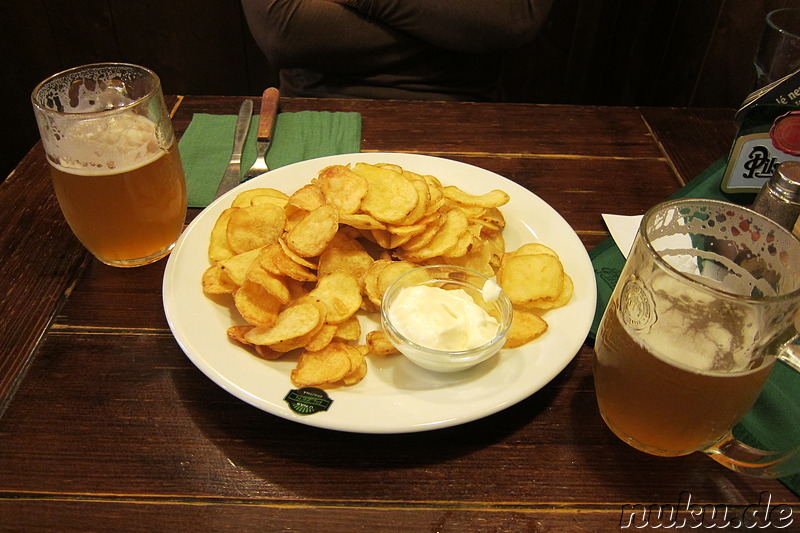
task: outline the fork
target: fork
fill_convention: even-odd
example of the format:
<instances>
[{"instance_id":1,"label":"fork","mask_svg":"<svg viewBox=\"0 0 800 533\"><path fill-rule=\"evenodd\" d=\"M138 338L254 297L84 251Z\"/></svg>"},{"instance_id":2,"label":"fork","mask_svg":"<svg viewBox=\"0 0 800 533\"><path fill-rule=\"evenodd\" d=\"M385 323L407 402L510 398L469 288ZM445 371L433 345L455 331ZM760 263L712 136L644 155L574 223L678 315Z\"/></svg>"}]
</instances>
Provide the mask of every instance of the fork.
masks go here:
<instances>
[{"instance_id":1,"label":"fork","mask_svg":"<svg viewBox=\"0 0 800 533\"><path fill-rule=\"evenodd\" d=\"M265 157L265 155L270 146L273 134L278 110L279 96L279 91L275 88L267 88L262 95L259 122L257 133L257 157L254 163L247 171L242 178L242 183L269 170Z\"/></svg>"}]
</instances>

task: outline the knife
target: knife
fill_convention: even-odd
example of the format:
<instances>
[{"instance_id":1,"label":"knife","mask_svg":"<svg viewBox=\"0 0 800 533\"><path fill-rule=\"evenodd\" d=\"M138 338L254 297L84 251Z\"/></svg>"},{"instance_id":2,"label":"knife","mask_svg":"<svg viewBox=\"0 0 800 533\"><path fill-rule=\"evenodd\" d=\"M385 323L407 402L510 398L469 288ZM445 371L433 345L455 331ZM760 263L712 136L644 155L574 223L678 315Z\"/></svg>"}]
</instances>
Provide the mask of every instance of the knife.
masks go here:
<instances>
[{"instance_id":1,"label":"knife","mask_svg":"<svg viewBox=\"0 0 800 533\"><path fill-rule=\"evenodd\" d=\"M260 115L257 138L257 158L242 180L245 181L268 171L269 169L265 159L265 155L270 146L275 126L277 116L280 93L277 88L269 88L264 91L261 101Z\"/></svg>"},{"instance_id":2,"label":"knife","mask_svg":"<svg viewBox=\"0 0 800 533\"><path fill-rule=\"evenodd\" d=\"M252 100L245 100L240 107L236 124L232 155L222 179L214 196L215 200L241 182L241 157L246 137L249 129L253 108L253 104Z\"/></svg>"}]
</instances>

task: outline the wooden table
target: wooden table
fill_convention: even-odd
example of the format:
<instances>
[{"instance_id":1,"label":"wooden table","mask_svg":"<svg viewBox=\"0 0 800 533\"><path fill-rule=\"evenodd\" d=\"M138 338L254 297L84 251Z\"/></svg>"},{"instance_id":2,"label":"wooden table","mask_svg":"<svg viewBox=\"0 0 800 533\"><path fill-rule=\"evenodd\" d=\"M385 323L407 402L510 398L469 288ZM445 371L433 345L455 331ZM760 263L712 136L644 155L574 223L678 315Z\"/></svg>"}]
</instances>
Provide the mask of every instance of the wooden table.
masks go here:
<instances>
[{"instance_id":1,"label":"wooden table","mask_svg":"<svg viewBox=\"0 0 800 533\"><path fill-rule=\"evenodd\" d=\"M48 179L41 145L36 145L0 189L0 530L170 530L520 532L617 530L624 505L674 504L690 493L693 503L743 509L770 493L772 505L791 504L798 523L798 497L778 481L752 479L726 470L701 454L675 459L652 458L628 447L611 434L597 413L591 374L592 346L586 342L571 364L546 387L520 403L488 418L453 428L405 435L362 435L316 429L266 414L223 391L192 365L172 337L161 306L161 282L165 261L131 271L100 265L81 248L62 219ZM282 101L282 110L355 110L363 115L363 151L392 151L438 155L486 168L524 185L556 208L572 225L589 250L608 236L600 213L638 214L670 194L727 152L735 134L732 110L658 109L296 99ZM242 97L170 97L177 134L185 130L195 112L235 113Z\"/></svg>"}]
</instances>

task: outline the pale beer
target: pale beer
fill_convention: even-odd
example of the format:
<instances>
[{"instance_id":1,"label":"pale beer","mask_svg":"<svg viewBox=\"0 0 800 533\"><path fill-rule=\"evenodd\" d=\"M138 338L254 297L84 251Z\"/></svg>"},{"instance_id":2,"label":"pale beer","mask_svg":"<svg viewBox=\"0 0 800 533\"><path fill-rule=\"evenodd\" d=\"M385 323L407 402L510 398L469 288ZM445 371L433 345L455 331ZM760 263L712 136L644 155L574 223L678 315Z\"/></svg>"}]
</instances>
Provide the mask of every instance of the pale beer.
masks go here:
<instances>
[{"instance_id":1,"label":"pale beer","mask_svg":"<svg viewBox=\"0 0 800 533\"><path fill-rule=\"evenodd\" d=\"M707 448L726 436L730 428L746 414L755 402L771 370L772 360L765 360L755 369L747 368L732 372L695 369L680 360L691 360L691 354L680 353L687 347L663 338L660 347L650 346L633 338L620 321L618 310L615 306L608 309L595 343L594 379L599 408L606 423L619 437L638 449L655 455L670 456L684 455ZM679 352L669 354L670 344Z\"/></svg>"},{"instance_id":2,"label":"pale beer","mask_svg":"<svg viewBox=\"0 0 800 533\"><path fill-rule=\"evenodd\" d=\"M61 209L73 232L89 251L102 260L119 263L134 258L145 258L154 261L169 252L183 228L186 206L186 189L181 162L175 146L142 166L108 174L71 172L51 163L51 176Z\"/></svg>"}]
</instances>

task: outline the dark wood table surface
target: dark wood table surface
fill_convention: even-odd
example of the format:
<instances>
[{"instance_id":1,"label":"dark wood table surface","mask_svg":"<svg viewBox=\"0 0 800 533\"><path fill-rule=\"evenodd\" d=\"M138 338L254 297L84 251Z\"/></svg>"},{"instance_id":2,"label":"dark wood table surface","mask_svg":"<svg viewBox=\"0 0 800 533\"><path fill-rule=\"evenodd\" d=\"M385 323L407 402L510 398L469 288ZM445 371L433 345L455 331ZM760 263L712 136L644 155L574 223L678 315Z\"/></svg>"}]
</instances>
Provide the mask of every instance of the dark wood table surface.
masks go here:
<instances>
[{"instance_id":1,"label":"dark wood table surface","mask_svg":"<svg viewBox=\"0 0 800 533\"><path fill-rule=\"evenodd\" d=\"M0 530L111 531L125 530L300 531L558 532L618 530L624 505L676 504L690 493L692 503L737 508L759 503L767 492L773 505L788 504L799 514L798 497L778 481L750 478L731 472L701 454L671 459L651 457L631 449L609 432L597 412L591 373L592 344L588 340L565 370L533 396L490 417L452 428L404 435L364 435L318 429L281 419L242 402L217 386L188 361L171 334L162 309L161 284L165 261L131 270L103 266L82 249L60 215L39 143L0 186ZM728 152L736 132L732 110L560 106L548 105L444 103L282 99L282 110L358 111L363 115L363 150L428 154L459 160L499 173L536 193L564 216L589 250L609 236L600 213L639 214L673 192ZM181 135L196 112L235 114L242 97L170 97L177 134Z\"/></svg>"}]
</instances>

